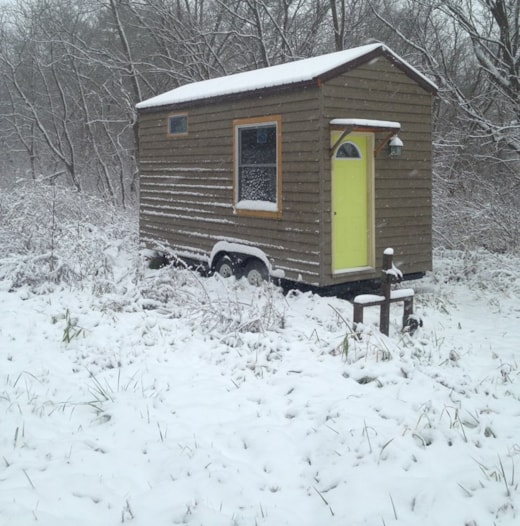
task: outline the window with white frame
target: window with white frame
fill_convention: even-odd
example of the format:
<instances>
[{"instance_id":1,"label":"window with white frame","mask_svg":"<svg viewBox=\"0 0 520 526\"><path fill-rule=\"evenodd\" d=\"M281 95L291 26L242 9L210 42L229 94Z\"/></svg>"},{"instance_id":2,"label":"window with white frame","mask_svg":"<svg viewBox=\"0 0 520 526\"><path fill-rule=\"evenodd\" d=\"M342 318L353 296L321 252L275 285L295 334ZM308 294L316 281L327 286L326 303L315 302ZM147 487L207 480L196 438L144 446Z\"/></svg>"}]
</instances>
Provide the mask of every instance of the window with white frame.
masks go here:
<instances>
[{"instance_id":1,"label":"window with white frame","mask_svg":"<svg viewBox=\"0 0 520 526\"><path fill-rule=\"evenodd\" d=\"M280 169L281 121L280 117L264 117L256 119L235 120L235 205L237 210L255 212L259 215L266 214L279 214L281 207L281 176Z\"/></svg>"}]
</instances>

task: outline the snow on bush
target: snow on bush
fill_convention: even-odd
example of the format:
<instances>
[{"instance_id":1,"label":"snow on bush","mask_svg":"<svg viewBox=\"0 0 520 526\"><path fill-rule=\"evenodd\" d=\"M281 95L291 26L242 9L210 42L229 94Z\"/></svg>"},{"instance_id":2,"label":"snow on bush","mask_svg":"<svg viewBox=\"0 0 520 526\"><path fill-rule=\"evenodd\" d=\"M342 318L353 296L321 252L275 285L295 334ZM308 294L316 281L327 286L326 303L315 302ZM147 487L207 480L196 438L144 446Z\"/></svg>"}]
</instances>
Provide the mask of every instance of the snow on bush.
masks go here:
<instances>
[{"instance_id":1,"label":"snow on bush","mask_svg":"<svg viewBox=\"0 0 520 526\"><path fill-rule=\"evenodd\" d=\"M41 293L53 290L57 284L79 287L89 286L99 297L104 307L117 311L142 309L157 310L167 317L187 316L189 321L210 332L216 330L220 333L229 335L238 332L258 332L282 326L284 314L275 304L282 294L276 287L258 288L246 302L243 298L245 282L237 282L233 291L217 277L208 283L197 273L186 268L169 266L153 271L147 268L147 258L138 257L137 222L135 215L114 207L98 198L75 192L70 188L37 181L22 181L15 188L0 192L0 243L4 250L0 263L0 278L9 289L27 287L31 292ZM115 265L119 257L129 259L122 276L114 276Z\"/></svg>"},{"instance_id":2,"label":"snow on bush","mask_svg":"<svg viewBox=\"0 0 520 526\"><path fill-rule=\"evenodd\" d=\"M135 219L130 214L113 207L95 197L75 192L70 188L38 181L18 181L17 186L0 190L0 244L3 250L0 266L0 280L8 281L11 288L27 286L34 292L49 290L58 282L82 284L86 279L95 280L97 287L110 282L112 275L111 259L114 248L128 238L136 238Z\"/></svg>"},{"instance_id":3,"label":"snow on bush","mask_svg":"<svg viewBox=\"0 0 520 526\"><path fill-rule=\"evenodd\" d=\"M520 285L519 262L518 256L509 253L499 254L482 249L468 251L437 249L435 253L436 266L434 280L446 283L463 283L479 289L515 297L520 297Z\"/></svg>"}]
</instances>

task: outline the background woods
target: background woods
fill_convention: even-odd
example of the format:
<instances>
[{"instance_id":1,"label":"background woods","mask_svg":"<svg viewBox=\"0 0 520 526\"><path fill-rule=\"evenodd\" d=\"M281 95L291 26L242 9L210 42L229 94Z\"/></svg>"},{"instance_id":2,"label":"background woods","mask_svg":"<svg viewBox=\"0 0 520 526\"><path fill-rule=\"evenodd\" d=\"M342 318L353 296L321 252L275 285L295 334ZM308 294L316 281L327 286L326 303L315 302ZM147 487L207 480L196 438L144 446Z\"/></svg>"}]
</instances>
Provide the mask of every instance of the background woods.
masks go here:
<instances>
[{"instance_id":1,"label":"background woods","mask_svg":"<svg viewBox=\"0 0 520 526\"><path fill-rule=\"evenodd\" d=\"M380 40L434 79L441 89L435 104L434 220L436 244L452 247L482 246L503 252L520 248L520 8L516 0L400 0L120 0L12 0L5 2L0 15L0 179L5 190L21 179L43 179L73 186L78 191L95 193L119 205L131 205L136 201L135 104L144 98L189 82L280 63Z\"/></svg>"}]
</instances>

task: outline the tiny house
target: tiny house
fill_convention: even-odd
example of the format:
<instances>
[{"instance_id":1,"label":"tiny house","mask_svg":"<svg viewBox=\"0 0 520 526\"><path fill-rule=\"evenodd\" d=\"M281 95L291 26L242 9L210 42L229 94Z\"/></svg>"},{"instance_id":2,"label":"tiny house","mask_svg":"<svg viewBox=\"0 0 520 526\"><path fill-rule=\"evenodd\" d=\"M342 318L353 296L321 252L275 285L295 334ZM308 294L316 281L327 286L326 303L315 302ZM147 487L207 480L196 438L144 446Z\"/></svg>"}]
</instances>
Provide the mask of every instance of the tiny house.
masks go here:
<instances>
[{"instance_id":1,"label":"tiny house","mask_svg":"<svg viewBox=\"0 0 520 526\"><path fill-rule=\"evenodd\" d=\"M417 277L432 267L431 127L432 101L436 85L384 45L378 43L285 64L189 84L138 103L140 193L140 237L151 249L159 244L169 246L178 257L225 275L245 276L252 282L271 277L323 289L379 278L384 248L394 247L395 260L405 275Z\"/></svg>"}]
</instances>

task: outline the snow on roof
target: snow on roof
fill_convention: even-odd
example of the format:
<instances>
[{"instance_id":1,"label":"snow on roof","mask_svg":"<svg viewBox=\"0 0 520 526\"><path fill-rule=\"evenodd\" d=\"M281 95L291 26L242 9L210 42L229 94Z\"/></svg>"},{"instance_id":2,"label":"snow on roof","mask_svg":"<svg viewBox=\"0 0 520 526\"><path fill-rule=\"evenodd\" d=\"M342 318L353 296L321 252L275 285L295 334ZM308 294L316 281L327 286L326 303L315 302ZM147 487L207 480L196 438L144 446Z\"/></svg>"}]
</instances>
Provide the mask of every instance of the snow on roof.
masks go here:
<instances>
[{"instance_id":1,"label":"snow on roof","mask_svg":"<svg viewBox=\"0 0 520 526\"><path fill-rule=\"evenodd\" d=\"M393 52L383 44L375 43L359 47L278 65L207 80L184 85L136 104L137 108L141 109L175 104L268 88L299 83L313 80L328 72L361 58L378 49L391 55L394 59L402 64L435 90L436 86L430 80Z\"/></svg>"},{"instance_id":2,"label":"snow on roof","mask_svg":"<svg viewBox=\"0 0 520 526\"><path fill-rule=\"evenodd\" d=\"M332 119L330 122L331 125L346 126L355 126L369 128L384 128L400 130L401 126L399 122L391 121L376 120L366 119L339 119Z\"/></svg>"}]
</instances>

